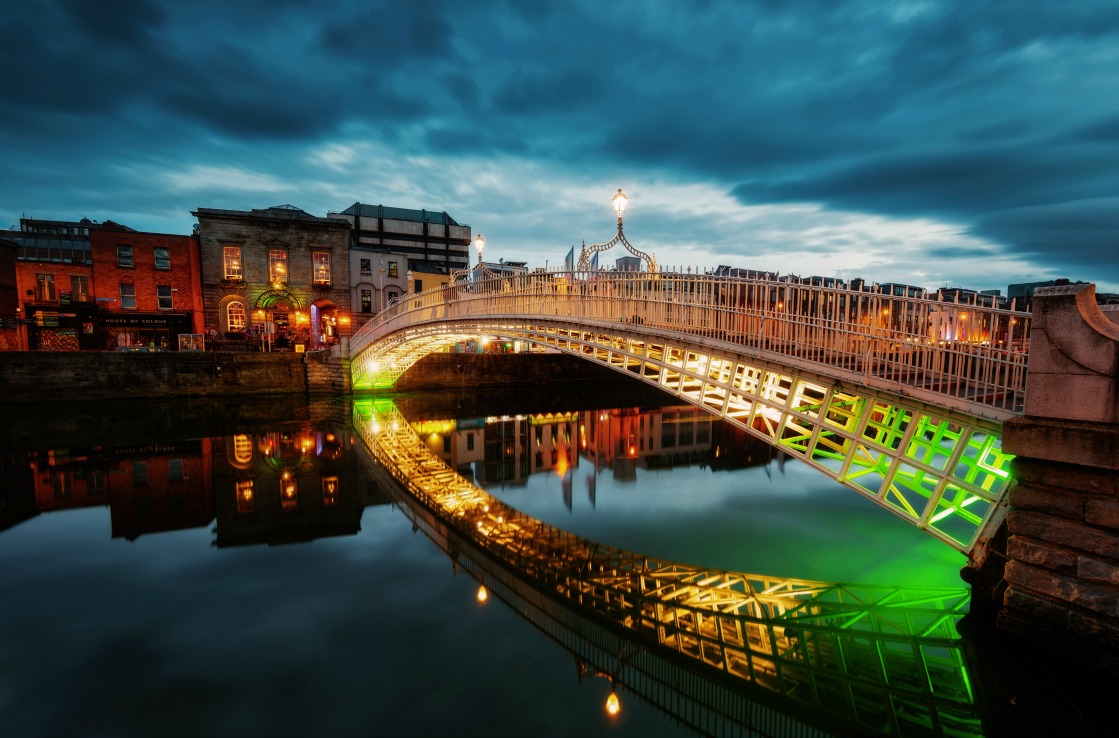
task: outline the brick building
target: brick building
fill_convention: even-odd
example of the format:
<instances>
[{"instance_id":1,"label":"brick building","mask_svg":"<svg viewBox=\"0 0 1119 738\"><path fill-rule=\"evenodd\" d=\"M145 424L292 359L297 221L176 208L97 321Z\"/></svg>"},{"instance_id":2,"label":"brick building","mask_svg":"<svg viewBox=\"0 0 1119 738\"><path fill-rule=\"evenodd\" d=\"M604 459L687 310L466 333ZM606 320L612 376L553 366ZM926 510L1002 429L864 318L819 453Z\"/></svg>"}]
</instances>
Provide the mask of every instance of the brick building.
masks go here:
<instances>
[{"instance_id":1,"label":"brick building","mask_svg":"<svg viewBox=\"0 0 1119 738\"><path fill-rule=\"evenodd\" d=\"M201 333L199 269L197 241L191 236L139 232L112 221L57 221L21 218L19 230L9 232L9 239L18 246L15 274L18 313L25 317L26 335L19 338L28 350L106 350L121 345L140 343L177 349L179 334Z\"/></svg>"},{"instance_id":2,"label":"brick building","mask_svg":"<svg viewBox=\"0 0 1119 738\"><path fill-rule=\"evenodd\" d=\"M142 344L177 349L180 334L202 334L201 287L199 277L199 250L197 240L191 236L140 232L108 221L90 230L95 303L101 308L100 323L107 347Z\"/></svg>"},{"instance_id":3,"label":"brick building","mask_svg":"<svg viewBox=\"0 0 1119 738\"><path fill-rule=\"evenodd\" d=\"M10 239L0 238L0 351L10 351L23 349L22 326L20 322L22 315L18 294L16 276L16 257L20 245Z\"/></svg>"},{"instance_id":4,"label":"brick building","mask_svg":"<svg viewBox=\"0 0 1119 738\"><path fill-rule=\"evenodd\" d=\"M270 349L300 347L312 350L327 347L351 332L349 251L350 223L344 219L316 217L290 205L245 211L200 208L192 213L198 220L205 329L210 336L227 341L243 340Z\"/></svg>"}]
</instances>

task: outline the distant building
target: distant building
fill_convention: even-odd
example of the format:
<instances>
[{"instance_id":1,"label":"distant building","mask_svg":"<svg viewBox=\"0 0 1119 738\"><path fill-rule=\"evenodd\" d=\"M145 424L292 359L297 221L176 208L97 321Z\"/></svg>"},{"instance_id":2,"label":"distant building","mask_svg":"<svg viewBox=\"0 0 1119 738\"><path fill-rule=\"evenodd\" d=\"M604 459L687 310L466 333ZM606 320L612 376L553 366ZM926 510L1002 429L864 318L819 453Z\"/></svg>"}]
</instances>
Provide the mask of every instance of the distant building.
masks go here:
<instances>
[{"instance_id":1,"label":"distant building","mask_svg":"<svg viewBox=\"0 0 1119 738\"><path fill-rule=\"evenodd\" d=\"M349 254L350 223L341 217L317 217L290 205L243 211L200 208L192 214L198 219L203 302L207 332L213 337L233 341L246 339L264 348L286 350L302 348L312 350L327 347L351 332Z\"/></svg>"},{"instance_id":2,"label":"distant building","mask_svg":"<svg viewBox=\"0 0 1119 738\"><path fill-rule=\"evenodd\" d=\"M351 287L351 311L353 315L355 330L384 309L408 290L407 277L409 260L406 254L395 251L351 248L349 255Z\"/></svg>"},{"instance_id":3,"label":"distant building","mask_svg":"<svg viewBox=\"0 0 1119 738\"><path fill-rule=\"evenodd\" d=\"M355 203L339 213L328 213L329 217L343 218L348 222L353 233L353 249L401 254L415 267L422 265L428 274L440 269L445 274L468 267L471 236L470 226L459 223L446 212L402 208Z\"/></svg>"}]
</instances>

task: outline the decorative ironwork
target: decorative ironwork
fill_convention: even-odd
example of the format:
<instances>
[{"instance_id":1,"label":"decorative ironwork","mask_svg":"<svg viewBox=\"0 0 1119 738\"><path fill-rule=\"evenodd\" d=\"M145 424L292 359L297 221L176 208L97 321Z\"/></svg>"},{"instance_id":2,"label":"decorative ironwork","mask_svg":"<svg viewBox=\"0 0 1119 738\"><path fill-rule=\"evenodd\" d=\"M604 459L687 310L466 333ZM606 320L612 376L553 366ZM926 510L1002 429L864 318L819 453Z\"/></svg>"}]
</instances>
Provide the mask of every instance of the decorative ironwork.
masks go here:
<instances>
[{"instance_id":1,"label":"decorative ironwork","mask_svg":"<svg viewBox=\"0 0 1119 738\"><path fill-rule=\"evenodd\" d=\"M617 233L613 238L603 244L595 244L589 247L583 241L577 268L580 272L587 272L591 270L591 261L592 255L608 250L618 243L622 244L629 252L645 261L648 273L658 273L658 267L655 257L638 249L628 242L623 232L623 215L628 199L620 188L612 200L617 216Z\"/></svg>"}]
</instances>

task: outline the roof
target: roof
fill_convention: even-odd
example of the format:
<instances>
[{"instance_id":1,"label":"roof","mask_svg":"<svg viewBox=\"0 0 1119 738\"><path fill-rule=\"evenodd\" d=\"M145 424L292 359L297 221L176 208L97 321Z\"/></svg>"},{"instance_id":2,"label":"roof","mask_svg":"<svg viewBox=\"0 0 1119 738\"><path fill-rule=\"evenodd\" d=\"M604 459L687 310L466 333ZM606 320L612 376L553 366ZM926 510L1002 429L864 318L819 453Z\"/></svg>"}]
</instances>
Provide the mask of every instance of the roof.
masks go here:
<instances>
[{"instance_id":1,"label":"roof","mask_svg":"<svg viewBox=\"0 0 1119 738\"><path fill-rule=\"evenodd\" d=\"M339 214L346 215L354 215L362 217L372 217L450 225L463 225L455 221L446 211L431 211L423 209L418 210L414 209L391 207L380 205L372 205L356 202Z\"/></svg>"}]
</instances>

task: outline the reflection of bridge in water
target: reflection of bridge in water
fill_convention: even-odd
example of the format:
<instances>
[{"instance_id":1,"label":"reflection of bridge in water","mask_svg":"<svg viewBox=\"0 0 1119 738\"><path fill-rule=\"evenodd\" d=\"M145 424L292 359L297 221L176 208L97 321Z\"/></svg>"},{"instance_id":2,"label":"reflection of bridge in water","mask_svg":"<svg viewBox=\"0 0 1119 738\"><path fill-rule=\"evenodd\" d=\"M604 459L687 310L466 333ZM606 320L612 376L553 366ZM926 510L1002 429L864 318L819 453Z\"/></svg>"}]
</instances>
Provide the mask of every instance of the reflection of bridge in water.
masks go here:
<instances>
[{"instance_id":1,"label":"reflection of bridge in water","mask_svg":"<svg viewBox=\"0 0 1119 738\"><path fill-rule=\"evenodd\" d=\"M433 455L389 399L355 400L354 427L372 457L375 472L389 475L401 489L401 508L453 559L537 627L620 686L638 694L696 730L711 734L784 734L794 727L806 735L809 729L879 735L974 734L983 732L956 624L966 612L969 598L966 588L933 590L835 584L698 568L615 549L564 532L509 507L470 483Z\"/></svg>"},{"instance_id":2,"label":"reflection of bridge in water","mask_svg":"<svg viewBox=\"0 0 1119 738\"><path fill-rule=\"evenodd\" d=\"M773 444L981 563L990 537L1003 519L1011 456L1001 451L1001 422L1022 413L1030 314L971 304L950 303L919 297L768 280L703 275L565 272L496 278L428 291L397 303L354 336L351 345L353 386L358 389L389 386L421 356L467 338L491 336L576 355L657 387Z\"/></svg>"}]
</instances>

